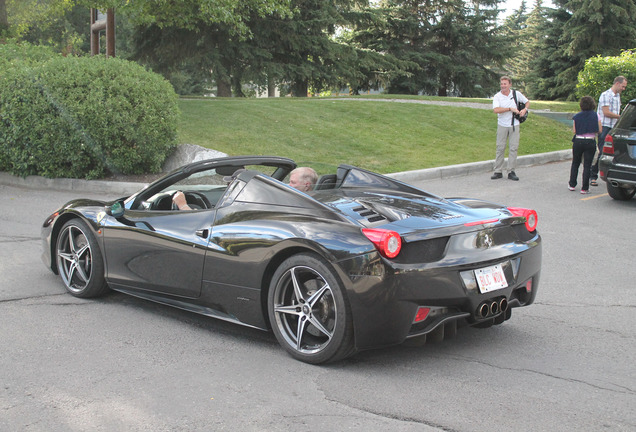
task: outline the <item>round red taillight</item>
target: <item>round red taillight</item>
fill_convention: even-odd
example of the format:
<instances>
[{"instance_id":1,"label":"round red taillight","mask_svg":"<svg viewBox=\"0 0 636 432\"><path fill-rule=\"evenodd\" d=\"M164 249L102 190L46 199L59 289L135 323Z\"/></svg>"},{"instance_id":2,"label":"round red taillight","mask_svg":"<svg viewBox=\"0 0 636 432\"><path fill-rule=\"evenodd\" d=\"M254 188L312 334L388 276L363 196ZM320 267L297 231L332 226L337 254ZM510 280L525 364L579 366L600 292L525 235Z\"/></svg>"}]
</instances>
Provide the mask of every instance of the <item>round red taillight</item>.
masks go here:
<instances>
[{"instance_id":1,"label":"round red taillight","mask_svg":"<svg viewBox=\"0 0 636 432\"><path fill-rule=\"evenodd\" d=\"M538 217L536 211L530 209L526 215L526 220L525 224L529 232L535 231L538 223Z\"/></svg>"},{"instance_id":2,"label":"round red taillight","mask_svg":"<svg viewBox=\"0 0 636 432\"><path fill-rule=\"evenodd\" d=\"M525 225L528 231L531 232L535 231L538 224L538 216L536 210L527 209L523 208L509 207L508 209L514 216L521 217L525 217Z\"/></svg>"},{"instance_id":3,"label":"round red taillight","mask_svg":"<svg viewBox=\"0 0 636 432\"><path fill-rule=\"evenodd\" d=\"M373 243L378 251L384 256L388 258L395 258L400 252L402 243L401 238L397 232L383 229L370 229L366 228L362 230L363 234Z\"/></svg>"}]
</instances>

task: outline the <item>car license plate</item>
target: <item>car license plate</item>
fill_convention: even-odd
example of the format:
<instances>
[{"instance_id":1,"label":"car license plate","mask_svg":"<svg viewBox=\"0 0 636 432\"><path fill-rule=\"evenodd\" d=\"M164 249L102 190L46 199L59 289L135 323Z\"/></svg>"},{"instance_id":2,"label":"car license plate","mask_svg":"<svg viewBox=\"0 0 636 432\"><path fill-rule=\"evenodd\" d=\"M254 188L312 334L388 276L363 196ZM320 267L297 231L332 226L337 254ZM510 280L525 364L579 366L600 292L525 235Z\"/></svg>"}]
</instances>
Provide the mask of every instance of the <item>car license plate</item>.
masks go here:
<instances>
[{"instance_id":1,"label":"car license plate","mask_svg":"<svg viewBox=\"0 0 636 432\"><path fill-rule=\"evenodd\" d=\"M504 288L508 286L503 270L500 264L476 270L474 272L481 293L485 293Z\"/></svg>"}]
</instances>

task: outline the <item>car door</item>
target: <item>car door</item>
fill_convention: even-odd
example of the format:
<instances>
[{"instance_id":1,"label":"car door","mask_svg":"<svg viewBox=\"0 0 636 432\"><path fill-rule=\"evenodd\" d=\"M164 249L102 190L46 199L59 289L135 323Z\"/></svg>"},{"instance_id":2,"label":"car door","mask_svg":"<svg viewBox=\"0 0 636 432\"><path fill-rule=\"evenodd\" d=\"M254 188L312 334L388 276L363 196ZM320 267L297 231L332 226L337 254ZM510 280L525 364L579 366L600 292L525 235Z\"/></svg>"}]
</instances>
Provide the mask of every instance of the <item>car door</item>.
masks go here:
<instances>
[{"instance_id":1,"label":"car door","mask_svg":"<svg viewBox=\"0 0 636 432\"><path fill-rule=\"evenodd\" d=\"M266 164L262 167L281 177L296 166L292 161L274 157L237 157L198 162L185 166L154 183L125 201L123 214L117 217L107 216L102 221L107 280L114 289L131 290L140 290L191 298L201 297L203 270L209 237L218 206L222 206L228 186L240 172L245 171L246 166ZM178 210L172 207L172 198L177 191L183 192L191 210ZM253 176L257 172L252 172L248 177Z\"/></svg>"},{"instance_id":2,"label":"car door","mask_svg":"<svg viewBox=\"0 0 636 432\"><path fill-rule=\"evenodd\" d=\"M104 225L104 248L107 272L106 276L109 283L114 289L141 290L192 298L200 297L201 290L201 281L209 228L214 218L215 209L195 211L178 211L126 210L123 216L117 219L107 216Z\"/></svg>"}]
</instances>

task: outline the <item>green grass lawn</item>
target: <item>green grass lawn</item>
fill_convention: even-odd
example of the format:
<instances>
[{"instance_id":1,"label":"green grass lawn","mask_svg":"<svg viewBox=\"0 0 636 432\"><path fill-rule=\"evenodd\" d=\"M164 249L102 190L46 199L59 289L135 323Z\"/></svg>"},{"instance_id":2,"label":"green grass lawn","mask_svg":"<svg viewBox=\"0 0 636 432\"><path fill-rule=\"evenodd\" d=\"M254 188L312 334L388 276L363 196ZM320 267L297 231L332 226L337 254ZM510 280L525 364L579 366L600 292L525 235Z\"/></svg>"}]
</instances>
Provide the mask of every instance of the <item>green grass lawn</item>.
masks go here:
<instances>
[{"instance_id":1,"label":"green grass lawn","mask_svg":"<svg viewBox=\"0 0 636 432\"><path fill-rule=\"evenodd\" d=\"M492 110L383 101L316 98L215 98L211 99L181 99L179 103L182 114L178 128L178 144L194 144L233 155L273 155L289 157L301 165L312 166L322 173L341 163L347 163L382 173L389 173L493 159L495 154L496 117ZM519 155L524 155L568 149L571 144L572 130L561 123L532 113L522 127ZM579 111L576 103L533 102L530 108L569 112ZM491 101L483 99L427 98L464 102L481 102L490 105ZM408 97L382 95L384 99L408 99Z\"/></svg>"}]
</instances>

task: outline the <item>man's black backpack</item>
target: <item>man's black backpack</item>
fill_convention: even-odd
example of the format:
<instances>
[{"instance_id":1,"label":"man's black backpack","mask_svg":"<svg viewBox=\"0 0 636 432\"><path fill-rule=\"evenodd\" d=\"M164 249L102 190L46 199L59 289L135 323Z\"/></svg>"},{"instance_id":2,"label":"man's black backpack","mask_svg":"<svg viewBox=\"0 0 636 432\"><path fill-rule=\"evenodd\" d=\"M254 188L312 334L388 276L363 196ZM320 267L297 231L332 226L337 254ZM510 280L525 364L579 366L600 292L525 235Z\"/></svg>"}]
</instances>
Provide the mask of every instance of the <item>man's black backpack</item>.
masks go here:
<instances>
[{"instance_id":1,"label":"man's black backpack","mask_svg":"<svg viewBox=\"0 0 636 432\"><path fill-rule=\"evenodd\" d=\"M525 103L518 102L516 96L516 92L513 88L512 93L513 91L513 98L517 107L519 111L523 110L525 107ZM526 109L526 113L522 116L518 114L513 114L513 117L517 119L520 122L518 123L522 123L527 119L528 113ZM514 120L513 118L513 122L514 124Z\"/></svg>"}]
</instances>

